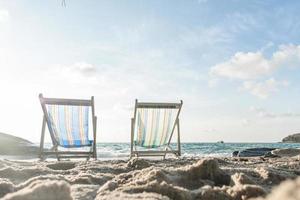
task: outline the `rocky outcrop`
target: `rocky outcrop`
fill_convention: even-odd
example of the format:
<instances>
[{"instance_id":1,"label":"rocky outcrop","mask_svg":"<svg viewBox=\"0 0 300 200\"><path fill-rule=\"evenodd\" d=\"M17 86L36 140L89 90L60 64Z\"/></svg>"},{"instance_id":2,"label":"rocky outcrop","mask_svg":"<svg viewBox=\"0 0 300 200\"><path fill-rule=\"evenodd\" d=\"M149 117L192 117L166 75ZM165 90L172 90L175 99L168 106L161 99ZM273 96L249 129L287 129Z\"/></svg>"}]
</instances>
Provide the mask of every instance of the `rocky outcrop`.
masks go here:
<instances>
[{"instance_id":1,"label":"rocky outcrop","mask_svg":"<svg viewBox=\"0 0 300 200\"><path fill-rule=\"evenodd\" d=\"M286 137L282 139L282 142L287 143L300 143L300 133L295 133L297 134L293 134Z\"/></svg>"},{"instance_id":2,"label":"rocky outcrop","mask_svg":"<svg viewBox=\"0 0 300 200\"><path fill-rule=\"evenodd\" d=\"M37 155L39 150L37 146L36 146L31 142L27 140L4 133L0 133L0 155Z\"/></svg>"}]
</instances>

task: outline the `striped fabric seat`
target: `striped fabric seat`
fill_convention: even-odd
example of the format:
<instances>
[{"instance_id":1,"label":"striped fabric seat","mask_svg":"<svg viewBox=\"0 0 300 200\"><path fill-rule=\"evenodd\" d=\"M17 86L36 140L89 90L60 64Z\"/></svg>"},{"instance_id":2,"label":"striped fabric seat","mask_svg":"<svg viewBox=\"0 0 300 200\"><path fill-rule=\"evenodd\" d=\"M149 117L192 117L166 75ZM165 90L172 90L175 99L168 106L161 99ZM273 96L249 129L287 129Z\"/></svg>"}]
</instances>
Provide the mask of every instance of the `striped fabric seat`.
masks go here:
<instances>
[{"instance_id":1,"label":"striped fabric seat","mask_svg":"<svg viewBox=\"0 0 300 200\"><path fill-rule=\"evenodd\" d=\"M89 107L87 106L60 105L47 105L46 103L46 107L50 124L49 129L52 129L53 137L58 145L66 148L71 147L76 147L91 146L93 142L88 139L89 128Z\"/></svg>"},{"instance_id":2,"label":"striped fabric seat","mask_svg":"<svg viewBox=\"0 0 300 200\"><path fill-rule=\"evenodd\" d=\"M134 134L135 136L134 141L134 145L149 148L154 148L163 146L167 144L172 132L174 126L175 126L177 115L179 111L179 108L137 108L135 117L136 121L134 129Z\"/></svg>"}]
</instances>

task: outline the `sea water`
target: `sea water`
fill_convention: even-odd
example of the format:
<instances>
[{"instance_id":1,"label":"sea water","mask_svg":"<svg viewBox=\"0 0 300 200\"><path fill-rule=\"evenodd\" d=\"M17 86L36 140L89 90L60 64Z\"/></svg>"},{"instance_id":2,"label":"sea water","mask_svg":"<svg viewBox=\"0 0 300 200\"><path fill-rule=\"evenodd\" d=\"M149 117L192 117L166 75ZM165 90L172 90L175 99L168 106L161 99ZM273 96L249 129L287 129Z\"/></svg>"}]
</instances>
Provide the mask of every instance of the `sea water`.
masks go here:
<instances>
[{"instance_id":1,"label":"sea water","mask_svg":"<svg viewBox=\"0 0 300 200\"><path fill-rule=\"evenodd\" d=\"M181 157L185 158L192 157L225 157L232 156L233 151L238 151L250 148L260 148L264 147L271 148L300 148L300 143L181 143ZM130 143L97 143L97 154L98 160L115 160L119 159L124 160L129 159L130 155ZM9 156L1 155L0 159L10 159L15 160L13 159L22 160L34 160L38 159L36 155L20 156ZM46 143L44 148L51 148L51 143ZM176 149L176 144L171 144L172 149ZM34 144L37 146L40 144Z\"/></svg>"},{"instance_id":2,"label":"sea water","mask_svg":"<svg viewBox=\"0 0 300 200\"><path fill-rule=\"evenodd\" d=\"M220 157L231 156L233 151L238 151L250 148L259 148L263 147L272 148L300 148L300 143L181 143L181 149L182 157ZM112 159L125 159L129 158L130 152L130 143L97 143L97 154L99 159L105 159L103 160ZM172 143L171 147L176 149L176 145Z\"/></svg>"}]
</instances>

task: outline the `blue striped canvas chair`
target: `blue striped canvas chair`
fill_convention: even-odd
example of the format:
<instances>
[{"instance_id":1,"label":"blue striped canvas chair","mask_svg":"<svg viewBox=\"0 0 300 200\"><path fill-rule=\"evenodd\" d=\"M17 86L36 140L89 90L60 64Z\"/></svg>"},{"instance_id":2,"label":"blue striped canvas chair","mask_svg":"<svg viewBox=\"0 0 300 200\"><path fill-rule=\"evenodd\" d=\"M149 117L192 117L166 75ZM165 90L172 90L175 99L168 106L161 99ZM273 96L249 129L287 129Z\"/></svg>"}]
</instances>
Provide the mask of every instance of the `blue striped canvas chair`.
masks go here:
<instances>
[{"instance_id":1,"label":"blue striped canvas chair","mask_svg":"<svg viewBox=\"0 0 300 200\"><path fill-rule=\"evenodd\" d=\"M40 93L39 97L44 115L43 118L40 146L40 158L43 159L47 156L56 155L57 159L66 158L79 158L83 157L88 159L92 157L97 159L96 144L96 131L97 117L95 116L94 97L89 100L45 98ZM44 150L44 142L46 123L51 137L53 147L49 150ZM92 124L93 140L89 140L89 114L90 110L92 117ZM59 150L61 149L67 149L65 150Z\"/></svg>"},{"instance_id":2,"label":"blue striped canvas chair","mask_svg":"<svg viewBox=\"0 0 300 200\"><path fill-rule=\"evenodd\" d=\"M153 103L139 102L136 99L134 114L134 116L131 121L131 157L136 156L136 157L145 156L163 156L164 159L167 153L171 153L177 156L181 156L180 139L179 115L183 104L182 100L180 103ZM172 149L170 144L175 131L177 132L177 149Z\"/></svg>"}]
</instances>

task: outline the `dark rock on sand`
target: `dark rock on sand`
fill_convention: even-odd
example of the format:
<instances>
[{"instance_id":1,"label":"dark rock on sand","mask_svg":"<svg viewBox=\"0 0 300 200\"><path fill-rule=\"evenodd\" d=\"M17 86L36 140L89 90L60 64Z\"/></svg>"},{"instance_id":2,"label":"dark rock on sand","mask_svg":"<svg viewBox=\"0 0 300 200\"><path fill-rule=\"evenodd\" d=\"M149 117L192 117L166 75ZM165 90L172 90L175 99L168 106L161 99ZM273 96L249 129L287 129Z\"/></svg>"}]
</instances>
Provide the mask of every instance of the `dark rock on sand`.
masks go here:
<instances>
[{"instance_id":1,"label":"dark rock on sand","mask_svg":"<svg viewBox=\"0 0 300 200\"><path fill-rule=\"evenodd\" d=\"M264 156L264 158L276 158L281 157L272 153L274 152L272 150L271 152L267 152ZM276 149L274 151L278 150L280 149Z\"/></svg>"},{"instance_id":2,"label":"dark rock on sand","mask_svg":"<svg viewBox=\"0 0 300 200\"><path fill-rule=\"evenodd\" d=\"M250 149L246 149L241 151L234 151L232 154L233 157L249 157L264 156L268 154L272 151L276 149L274 148L248 148Z\"/></svg>"},{"instance_id":3,"label":"dark rock on sand","mask_svg":"<svg viewBox=\"0 0 300 200\"><path fill-rule=\"evenodd\" d=\"M237 157L239 153L239 151L235 151L232 153L232 157Z\"/></svg>"},{"instance_id":4,"label":"dark rock on sand","mask_svg":"<svg viewBox=\"0 0 300 200\"><path fill-rule=\"evenodd\" d=\"M39 150L39 148L29 141L18 137L3 133L0 133L0 155L37 155Z\"/></svg>"},{"instance_id":5,"label":"dark rock on sand","mask_svg":"<svg viewBox=\"0 0 300 200\"><path fill-rule=\"evenodd\" d=\"M300 143L300 133L295 133L297 134L293 134L286 137L282 139L282 142L287 143Z\"/></svg>"}]
</instances>

